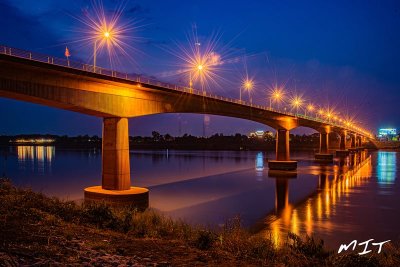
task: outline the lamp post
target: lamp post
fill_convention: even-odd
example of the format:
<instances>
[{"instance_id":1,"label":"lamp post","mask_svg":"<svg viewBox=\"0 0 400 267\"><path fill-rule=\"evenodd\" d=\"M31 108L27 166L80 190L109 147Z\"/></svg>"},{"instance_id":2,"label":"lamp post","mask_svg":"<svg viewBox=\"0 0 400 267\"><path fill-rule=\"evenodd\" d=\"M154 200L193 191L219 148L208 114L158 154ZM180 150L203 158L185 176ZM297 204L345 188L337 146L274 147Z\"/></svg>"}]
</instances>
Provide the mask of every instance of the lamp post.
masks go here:
<instances>
[{"instance_id":1,"label":"lamp post","mask_svg":"<svg viewBox=\"0 0 400 267\"><path fill-rule=\"evenodd\" d=\"M96 71L96 67L97 51L97 43L99 39L100 38L96 38L94 42L94 46L93 63L93 67L95 73ZM111 36L110 32L109 31L105 31L100 34L100 37L106 40L108 40Z\"/></svg>"},{"instance_id":2,"label":"lamp post","mask_svg":"<svg viewBox=\"0 0 400 267\"><path fill-rule=\"evenodd\" d=\"M324 110L321 108L320 110L319 108L318 114L320 119L322 119L322 118L324 114Z\"/></svg>"},{"instance_id":3,"label":"lamp post","mask_svg":"<svg viewBox=\"0 0 400 267\"><path fill-rule=\"evenodd\" d=\"M309 105L308 103L307 109L305 111L305 116L307 116L307 112L308 110L311 114L312 110L313 112L315 108L313 104L312 106L311 102Z\"/></svg>"},{"instance_id":4,"label":"lamp post","mask_svg":"<svg viewBox=\"0 0 400 267\"><path fill-rule=\"evenodd\" d=\"M295 108L296 110L296 115L298 114L298 110L303 106L304 101L300 96L296 96L292 98L291 104L292 108Z\"/></svg>"},{"instance_id":5,"label":"lamp post","mask_svg":"<svg viewBox=\"0 0 400 267\"><path fill-rule=\"evenodd\" d=\"M282 99L283 95L283 94L282 90L278 89L275 89L272 93L270 99L270 103L269 108L272 109L272 101L278 102Z\"/></svg>"},{"instance_id":6,"label":"lamp post","mask_svg":"<svg viewBox=\"0 0 400 267\"><path fill-rule=\"evenodd\" d=\"M242 83L242 84L241 88L242 87L246 90L247 90L249 94L249 99L251 104L252 102L252 98L250 96L250 92L253 88L253 80L252 80L248 78L246 78ZM240 87L240 103L242 100L242 96L241 91L242 91Z\"/></svg>"}]
</instances>

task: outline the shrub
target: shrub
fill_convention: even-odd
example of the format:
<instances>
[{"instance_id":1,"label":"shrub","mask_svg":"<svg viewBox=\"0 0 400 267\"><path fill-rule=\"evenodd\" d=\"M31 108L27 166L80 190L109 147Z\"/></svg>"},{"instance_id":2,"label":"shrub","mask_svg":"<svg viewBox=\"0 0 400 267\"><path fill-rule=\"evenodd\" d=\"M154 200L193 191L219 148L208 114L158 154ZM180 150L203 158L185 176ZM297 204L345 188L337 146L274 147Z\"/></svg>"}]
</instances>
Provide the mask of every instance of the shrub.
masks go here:
<instances>
[{"instance_id":1,"label":"shrub","mask_svg":"<svg viewBox=\"0 0 400 267\"><path fill-rule=\"evenodd\" d=\"M214 233L210 231L206 230L202 230L197 233L197 237L194 241L194 246L202 250L207 250L211 248L216 240L217 240L217 235Z\"/></svg>"},{"instance_id":2,"label":"shrub","mask_svg":"<svg viewBox=\"0 0 400 267\"><path fill-rule=\"evenodd\" d=\"M306 235L304 240L297 235L293 233L289 232L288 235L288 247L295 252L299 253L307 257L316 258L324 258L328 257L330 253L326 252L324 249L324 244L323 240L317 240L319 241L314 240L314 238L307 235Z\"/></svg>"},{"instance_id":3,"label":"shrub","mask_svg":"<svg viewBox=\"0 0 400 267\"><path fill-rule=\"evenodd\" d=\"M120 222L114 214L110 206L107 206L104 202L98 203L90 202L83 205L82 215L81 220L82 223L88 223L94 225L99 228L107 228L111 229L116 230L120 227Z\"/></svg>"}]
</instances>

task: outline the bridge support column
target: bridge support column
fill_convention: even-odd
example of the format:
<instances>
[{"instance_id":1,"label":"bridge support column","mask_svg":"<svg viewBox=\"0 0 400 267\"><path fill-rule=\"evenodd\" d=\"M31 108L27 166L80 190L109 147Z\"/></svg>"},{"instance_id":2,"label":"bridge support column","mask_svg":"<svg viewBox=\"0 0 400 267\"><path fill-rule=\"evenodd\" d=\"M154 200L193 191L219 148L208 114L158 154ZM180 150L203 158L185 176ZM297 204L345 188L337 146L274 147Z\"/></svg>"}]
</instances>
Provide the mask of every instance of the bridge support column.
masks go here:
<instances>
[{"instance_id":1,"label":"bridge support column","mask_svg":"<svg viewBox=\"0 0 400 267\"><path fill-rule=\"evenodd\" d=\"M323 133L320 133L320 153L322 154L326 154L328 153L329 145L329 134L325 132L321 132Z\"/></svg>"},{"instance_id":2,"label":"bridge support column","mask_svg":"<svg viewBox=\"0 0 400 267\"><path fill-rule=\"evenodd\" d=\"M329 154L329 132L323 131L324 132L320 132L320 153L315 154L315 158L317 161L324 162L332 162L333 160L333 154Z\"/></svg>"},{"instance_id":3,"label":"bridge support column","mask_svg":"<svg viewBox=\"0 0 400 267\"><path fill-rule=\"evenodd\" d=\"M127 118L104 118L103 125L102 160L102 188L109 190L129 190L131 185L130 176L129 146L128 122Z\"/></svg>"},{"instance_id":4,"label":"bridge support column","mask_svg":"<svg viewBox=\"0 0 400 267\"><path fill-rule=\"evenodd\" d=\"M347 132L346 130L342 130L344 131L340 132L340 141L339 150L336 151L336 156L340 157L344 157L348 156L349 152L350 151L346 150L346 142Z\"/></svg>"},{"instance_id":5,"label":"bridge support column","mask_svg":"<svg viewBox=\"0 0 400 267\"><path fill-rule=\"evenodd\" d=\"M357 149L357 136L358 135L354 134L349 135L351 136L351 146L349 150L352 152L355 152Z\"/></svg>"},{"instance_id":6,"label":"bridge support column","mask_svg":"<svg viewBox=\"0 0 400 267\"><path fill-rule=\"evenodd\" d=\"M356 148L356 134L352 134L354 135L351 135L351 148Z\"/></svg>"},{"instance_id":7,"label":"bridge support column","mask_svg":"<svg viewBox=\"0 0 400 267\"><path fill-rule=\"evenodd\" d=\"M85 199L90 201L97 200L103 201L118 205L131 205L140 208L147 208L148 204L148 188L131 187L130 174L129 143L128 120L127 118L112 117L112 118L103 118L102 160L102 185L91 187L85 189Z\"/></svg>"},{"instance_id":8,"label":"bridge support column","mask_svg":"<svg viewBox=\"0 0 400 267\"><path fill-rule=\"evenodd\" d=\"M283 129L278 129L276 135L276 160L270 160L268 161L268 165L270 170L289 171L293 171L297 169L297 161L291 161L290 158L289 134L289 130Z\"/></svg>"},{"instance_id":9,"label":"bridge support column","mask_svg":"<svg viewBox=\"0 0 400 267\"><path fill-rule=\"evenodd\" d=\"M340 135L340 150L346 150L346 131L342 131Z\"/></svg>"},{"instance_id":10,"label":"bridge support column","mask_svg":"<svg viewBox=\"0 0 400 267\"><path fill-rule=\"evenodd\" d=\"M363 137L359 136L357 138L357 147L360 148L362 147L362 138Z\"/></svg>"}]
</instances>

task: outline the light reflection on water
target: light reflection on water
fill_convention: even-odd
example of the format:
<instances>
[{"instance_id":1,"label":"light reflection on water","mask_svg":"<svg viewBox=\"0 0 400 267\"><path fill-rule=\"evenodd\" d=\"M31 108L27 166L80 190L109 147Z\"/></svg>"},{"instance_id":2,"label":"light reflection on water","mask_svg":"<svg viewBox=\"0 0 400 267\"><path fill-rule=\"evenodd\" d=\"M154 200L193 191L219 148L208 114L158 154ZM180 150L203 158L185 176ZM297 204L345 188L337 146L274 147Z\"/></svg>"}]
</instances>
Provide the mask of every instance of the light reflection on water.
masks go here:
<instances>
[{"instance_id":1,"label":"light reflection on water","mask_svg":"<svg viewBox=\"0 0 400 267\"><path fill-rule=\"evenodd\" d=\"M377 167L378 177L378 183L382 186L390 185L394 184L396 176L396 152L380 151L378 154L378 163Z\"/></svg>"},{"instance_id":2,"label":"light reflection on water","mask_svg":"<svg viewBox=\"0 0 400 267\"><path fill-rule=\"evenodd\" d=\"M225 151L131 151L131 173L133 185L150 188L150 206L174 218L180 218L190 223L207 225L211 227L221 225L234 216L240 215L244 225L259 230L260 234L273 237L278 246L285 238L285 233L289 231L299 234L314 234L323 239L332 246L355 239L362 240L379 237L383 240L400 238L400 232L397 226L400 204L397 199L400 191L396 178L399 155L395 152L380 151L369 155L365 152L352 154L348 157L336 160L334 164L320 164L313 161L313 152L292 152L292 158L299 161L297 174L287 176L269 173L265 165L266 160L275 158L274 152ZM51 146L19 146L10 148L7 164L7 174L16 184L30 187L34 190L68 199L76 200L83 198L83 188L99 184L101 180L101 153L95 150L79 151L56 150Z\"/></svg>"},{"instance_id":3,"label":"light reflection on water","mask_svg":"<svg viewBox=\"0 0 400 267\"><path fill-rule=\"evenodd\" d=\"M24 171L28 170L32 172L36 171L40 174L51 173L52 161L54 157L55 153L55 146L17 146L18 166L20 170Z\"/></svg>"},{"instance_id":4,"label":"light reflection on water","mask_svg":"<svg viewBox=\"0 0 400 267\"><path fill-rule=\"evenodd\" d=\"M353 193L355 188L359 187L368 182L371 177L371 155L366 158L366 153L364 152L358 155L351 155L354 160L348 160L349 164L356 164L342 173L334 172L332 176L322 172L319 176L317 191L306 197L305 200L294 204L289 203L289 187L290 179L284 177L276 179L275 199L276 198L275 212L266 217L264 223L264 228L260 234L272 239L277 247L280 247L285 240L288 232L291 232L300 235L306 234L310 235L320 231L327 235L333 235L338 231L351 231L351 229L345 229L345 224L332 222L331 217L336 215L336 204Z\"/></svg>"}]
</instances>

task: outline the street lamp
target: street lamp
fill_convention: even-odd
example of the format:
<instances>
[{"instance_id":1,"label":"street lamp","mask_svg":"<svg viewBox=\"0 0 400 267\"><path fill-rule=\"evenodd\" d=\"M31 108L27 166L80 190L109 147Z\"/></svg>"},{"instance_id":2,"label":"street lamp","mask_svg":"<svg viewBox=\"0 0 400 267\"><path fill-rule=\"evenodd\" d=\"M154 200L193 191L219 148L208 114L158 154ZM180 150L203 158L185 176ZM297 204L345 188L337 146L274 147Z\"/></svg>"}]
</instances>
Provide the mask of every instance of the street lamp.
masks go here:
<instances>
[{"instance_id":1,"label":"street lamp","mask_svg":"<svg viewBox=\"0 0 400 267\"><path fill-rule=\"evenodd\" d=\"M305 112L305 116L307 116L307 111L311 112L310 113L314 111L315 109L314 105L310 103L310 104L307 105L307 108Z\"/></svg>"},{"instance_id":2,"label":"street lamp","mask_svg":"<svg viewBox=\"0 0 400 267\"><path fill-rule=\"evenodd\" d=\"M300 97L302 96L294 96L291 100L291 101L290 105L291 103L292 108L295 108L296 110L296 114L298 114L298 109L302 107L304 102L304 100Z\"/></svg>"},{"instance_id":3,"label":"street lamp","mask_svg":"<svg viewBox=\"0 0 400 267\"><path fill-rule=\"evenodd\" d=\"M324 116L324 111L321 107L321 110L320 108L318 112L320 119L322 119L323 114Z\"/></svg>"},{"instance_id":4,"label":"street lamp","mask_svg":"<svg viewBox=\"0 0 400 267\"><path fill-rule=\"evenodd\" d=\"M192 65L192 70L189 71L189 84L190 92L192 93L193 82L192 73L193 72L198 72L198 75L195 75L195 79L197 77L201 77L202 74L201 73L204 69L204 65L199 63Z\"/></svg>"},{"instance_id":5,"label":"street lamp","mask_svg":"<svg viewBox=\"0 0 400 267\"><path fill-rule=\"evenodd\" d=\"M332 114L329 110L326 115L328 119L328 122L330 122L333 115Z\"/></svg>"},{"instance_id":6,"label":"street lamp","mask_svg":"<svg viewBox=\"0 0 400 267\"><path fill-rule=\"evenodd\" d=\"M99 38L96 38L94 42L94 52L93 59L94 57L93 64L94 72L96 72L96 66L97 48L97 43L99 40L106 41L110 39L111 38L111 34L110 31L106 30L104 31L99 33Z\"/></svg>"},{"instance_id":7,"label":"street lamp","mask_svg":"<svg viewBox=\"0 0 400 267\"><path fill-rule=\"evenodd\" d=\"M270 103L269 107L271 110L272 106L272 101L276 102L280 102L282 99L284 95L283 90L279 88L275 88L271 93L270 99Z\"/></svg>"},{"instance_id":8,"label":"street lamp","mask_svg":"<svg viewBox=\"0 0 400 267\"><path fill-rule=\"evenodd\" d=\"M250 91L253 89L254 83L252 79L247 78L243 80L242 85L240 88L240 94L239 98L241 103L242 99L242 88L248 91L250 100L250 103L252 103L252 98L250 96Z\"/></svg>"}]
</instances>

